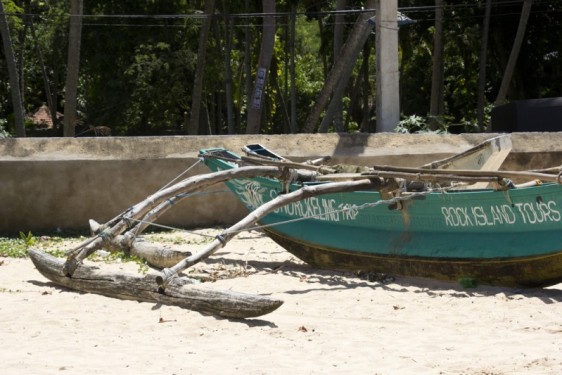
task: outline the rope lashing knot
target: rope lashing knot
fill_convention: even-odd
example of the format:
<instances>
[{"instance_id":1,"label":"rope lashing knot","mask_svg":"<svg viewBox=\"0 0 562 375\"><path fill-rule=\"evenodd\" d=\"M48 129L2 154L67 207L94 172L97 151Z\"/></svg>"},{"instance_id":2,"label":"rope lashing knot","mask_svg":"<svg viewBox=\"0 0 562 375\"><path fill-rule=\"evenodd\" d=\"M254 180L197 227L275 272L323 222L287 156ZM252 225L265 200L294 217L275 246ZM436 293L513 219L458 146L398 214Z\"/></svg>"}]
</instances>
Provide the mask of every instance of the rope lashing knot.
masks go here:
<instances>
[{"instance_id":1,"label":"rope lashing knot","mask_svg":"<svg viewBox=\"0 0 562 375\"><path fill-rule=\"evenodd\" d=\"M130 217L123 217L123 219L122 219L126 225L128 229L132 228L134 225L134 220Z\"/></svg>"},{"instance_id":2,"label":"rope lashing knot","mask_svg":"<svg viewBox=\"0 0 562 375\"><path fill-rule=\"evenodd\" d=\"M158 286L158 291L163 294L166 287L170 282L170 281L178 276L176 272L174 270L167 268L165 268L161 270L161 274L157 276L156 276L155 280Z\"/></svg>"},{"instance_id":3,"label":"rope lashing knot","mask_svg":"<svg viewBox=\"0 0 562 375\"><path fill-rule=\"evenodd\" d=\"M97 235L105 242L110 242L113 236L108 232L104 230Z\"/></svg>"},{"instance_id":4,"label":"rope lashing knot","mask_svg":"<svg viewBox=\"0 0 562 375\"><path fill-rule=\"evenodd\" d=\"M219 234L220 235L216 235L215 237L221 244L223 248L225 246L227 241L223 235Z\"/></svg>"}]
</instances>

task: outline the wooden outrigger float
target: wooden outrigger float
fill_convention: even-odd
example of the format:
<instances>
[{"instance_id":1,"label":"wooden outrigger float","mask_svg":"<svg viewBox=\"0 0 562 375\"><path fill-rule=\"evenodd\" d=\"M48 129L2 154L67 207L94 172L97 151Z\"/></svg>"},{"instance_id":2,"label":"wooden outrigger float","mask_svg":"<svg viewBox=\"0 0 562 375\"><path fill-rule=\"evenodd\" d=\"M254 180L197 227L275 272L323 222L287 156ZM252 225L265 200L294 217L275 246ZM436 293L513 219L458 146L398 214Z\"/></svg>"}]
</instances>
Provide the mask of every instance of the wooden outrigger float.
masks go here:
<instances>
[{"instance_id":1,"label":"wooden outrigger float","mask_svg":"<svg viewBox=\"0 0 562 375\"><path fill-rule=\"evenodd\" d=\"M104 295L118 298L177 305L207 314L230 318L249 318L269 313L282 305L282 301L271 297L215 290L196 285L187 278L177 277L168 277L165 284L156 282L162 275L154 274L142 276L128 274L104 272L84 265L83 260L96 251L102 249L120 249L148 260L150 265L157 268L170 267L185 256L178 252L137 239L141 232L168 209L191 193L233 178L261 176L279 177L284 173L275 167L250 167L236 170L212 173L200 176L193 176L156 193L122 213L102 226L94 225L99 232L70 251L65 261L54 258L38 250L32 249L29 254L38 271L48 279L60 285L76 290ZM188 255L187 261L204 259L200 254ZM226 235L222 234L213 244L225 242Z\"/></svg>"},{"instance_id":2,"label":"wooden outrigger float","mask_svg":"<svg viewBox=\"0 0 562 375\"><path fill-rule=\"evenodd\" d=\"M177 305L204 313L233 318L246 318L266 314L280 307L283 301L271 297L215 290L194 284L188 279L180 276L181 272L213 254L238 233L260 224L271 238L309 264L325 268L369 271L452 280L467 276L483 283L508 286L539 286L562 282L562 239L559 235L561 223L562 189L559 169L524 172L497 171L512 146L509 137L501 135L458 155L416 168L372 167L353 173L334 173L338 168L316 164L326 159L304 163L291 162L258 145L250 145L244 149L248 156L241 157L225 149L202 150L199 155L213 172L185 179L150 196L101 226L93 225L98 233L68 253L66 261L55 259L35 249L30 254L37 269L47 278L68 288L115 297ZM192 193L223 181L248 208L249 214L244 219L217 235L213 242L197 253L186 255L138 239L142 231L176 203ZM82 261L101 248L122 250L143 257L161 271L145 276L114 274L85 266ZM516 185L510 179L534 182ZM539 233L541 241L529 234ZM510 249L495 249L502 244Z\"/></svg>"}]
</instances>

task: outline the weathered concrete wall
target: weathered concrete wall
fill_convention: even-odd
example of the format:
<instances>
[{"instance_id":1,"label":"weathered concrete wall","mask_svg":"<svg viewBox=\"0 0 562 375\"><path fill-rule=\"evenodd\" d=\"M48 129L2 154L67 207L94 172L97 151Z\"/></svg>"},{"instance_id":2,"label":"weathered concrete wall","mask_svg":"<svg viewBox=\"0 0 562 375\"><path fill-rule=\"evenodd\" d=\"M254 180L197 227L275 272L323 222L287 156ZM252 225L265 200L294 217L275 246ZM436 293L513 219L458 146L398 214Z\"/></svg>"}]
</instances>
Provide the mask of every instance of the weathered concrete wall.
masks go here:
<instances>
[{"instance_id":1,"label":"weathered concrete wall","mask_svg":"<svg viewBox=\"0 0 562 375\"><path fill-rule=\"evenodd\" d=\"M383 133L344 135L331 134L315 135L164 137L122 138L118 137L96 138L46 138L0 139L0 233L14 233L31 230L37 233L57 228L76 229L87 228L89 218L105 222L156 191L197 162L197 151L204 148L223 147L236 151L248 143L260 143L280 154L294 160L303 160L329 155L337 162L361 164L385 164L416 166L462 151L492 136L487 134L443 135L406 135ZM233 223L244 215L244 209L222 185L209 189L218 193L199 195L189 198L167 213L158 223L184 227L212 226ZM560 165L562 160L562 133L522 133L513 135L514 150L504 165L504 169L525 169ZM199 164L183 177L207 172L207 168Z\"/></svg>"}]
</instances>

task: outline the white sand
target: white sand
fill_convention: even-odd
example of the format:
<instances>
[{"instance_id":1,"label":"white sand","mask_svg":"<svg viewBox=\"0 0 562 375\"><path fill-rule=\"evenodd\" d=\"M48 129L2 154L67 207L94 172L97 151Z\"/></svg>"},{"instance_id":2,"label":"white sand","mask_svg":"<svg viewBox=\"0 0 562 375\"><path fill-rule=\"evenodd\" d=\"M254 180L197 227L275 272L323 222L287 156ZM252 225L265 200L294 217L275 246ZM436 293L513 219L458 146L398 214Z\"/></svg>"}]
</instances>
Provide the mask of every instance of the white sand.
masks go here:
<instances>
[{"instance_id":1,"label":"white sand","mask_svg":"<svg viewBox=\"0 0 562 375\"><path fill-rule=\"evenodd\" d=\"M245 271L248 275L219 280L212 286L252 293L270 294L286 301L277 311L259 318L242 321L219 319L176 307L126 301L90 294L82 294L58 287L39 274L28 259L0 259L0 374L353 374L562 374L562 284L546 289L520 290L485 287L462 289L459 285L399 277L387 283L371 282L352 275L313 269L294 258L268 239L256 233L251 233L234 240L204 264L195 266L198 272L216 272L220 275ZM100 262L101 266L136 270L137 266L131 263L106 265ZM201 245L182 245L197 250Z\"/></svg>"}]
</instances>

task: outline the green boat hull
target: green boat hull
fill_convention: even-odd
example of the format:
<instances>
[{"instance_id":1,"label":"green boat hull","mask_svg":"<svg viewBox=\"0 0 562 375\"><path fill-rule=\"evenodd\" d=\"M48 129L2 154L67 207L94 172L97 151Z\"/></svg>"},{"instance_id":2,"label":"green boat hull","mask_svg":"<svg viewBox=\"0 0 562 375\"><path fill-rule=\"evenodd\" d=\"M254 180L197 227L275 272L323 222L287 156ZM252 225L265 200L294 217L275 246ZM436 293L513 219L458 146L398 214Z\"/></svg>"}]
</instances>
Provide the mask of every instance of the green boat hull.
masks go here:
<instances>
[{"instance_id":1,"label":"green boat hull","mask_svg":"<svg viewBox=\"0 0 562 375\"><path fill-rule=\"evenodd\" d=\"M354 252L328 247L320 247L316 244L301 242L272 230L266 230L269 237L278 244L297 257L312 266L319 268L347 271L362 271L416 277L420 277L452 282L461 282L465 280L470 285L480 284L511 287L541 287L553 285L562 282L562 251L543 256L535 256L511 258L485 259L442 259Z\"/></svg>"},{"instance_id":2,"label":"green boat hull","mask_svg":"<svg viewBox=\"0 0 562 375\"><path fill-rule=\"evenodd\" d=\"M456 281L464 278L491 285L531 287L551 285L562 282L562 185L545 184L538 186L501 191L487 190L451 192L447 193L437 192L407 200L398 205L380 204L382 198L377 191L362 191L324 195L289 204L269 214L260 221L271 238L299 258L313 266L332 269L355 270ZM233 180L226 183L250 212L280 194L284 188L283 183L277 180L259 177L252 179ZM213 171L235 168L237 164L218 159L204 158L206 164ZM217 150L202 150L201 155L212 152ZM231 152L227 154L234 158L239 157ZM291 190L302 187L293 184Z\"/></svg>"}]
</instances>

